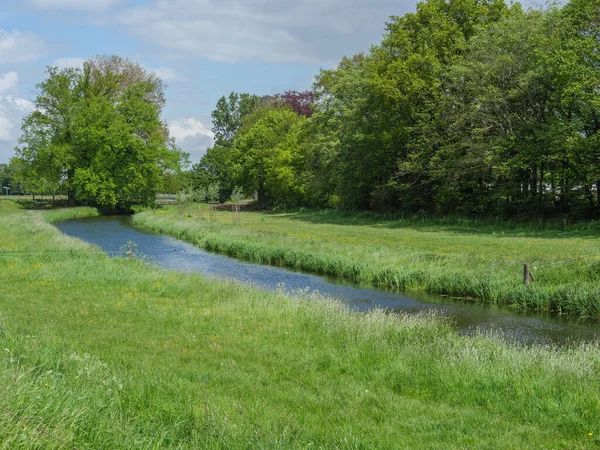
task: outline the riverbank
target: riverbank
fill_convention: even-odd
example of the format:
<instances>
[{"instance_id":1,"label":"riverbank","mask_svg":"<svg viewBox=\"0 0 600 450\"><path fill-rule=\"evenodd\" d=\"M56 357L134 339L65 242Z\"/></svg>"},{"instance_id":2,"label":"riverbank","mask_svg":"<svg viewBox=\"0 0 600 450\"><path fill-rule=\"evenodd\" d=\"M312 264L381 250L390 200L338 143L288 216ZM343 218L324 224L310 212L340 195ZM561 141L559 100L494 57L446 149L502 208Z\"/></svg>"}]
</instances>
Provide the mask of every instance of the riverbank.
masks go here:
<instances>
[{"instance_id":1,"label":"riverbank","mask_svg":"<svg viewBox=\"0 0 600 450\"><path fill-rule=\"evenodd\" d=\"M431 316L396 316L375 312L367 315L353 314L338 303L315 299L305 301L236 284L159 270L135 260L112 259L79 240L63 235L45 221L45 214L85 214L81 210L30 212L3 203L0 207L0 368L1 399L0 446L7 448L65 448L57 438L77 448L347 448L593 448L598 444L600 400L597 378L600 368L600 349L594 344L561 349L545 347L518 348L486 336L461 337L443 319Z\"/></svg>"},{"instance_id":2,"label":"riverbank","mask_svg":"<svg viewBox=\"0 0 600 450\"><path fill-rule=\"evenodd\" d=\"M273 214L242 212L240 225L233 225L231 212L219 211L214 221L180 215L178 209L169 207L133 216L135 225L151 231L169 234L209 250L263 264L279 265L393 289L423 290L429 293L471 298L475 300L509 306L522 310L549 311L583 317L600 317L600 297L597 292L600 279L600 240L596 234L582 231L557 231L515 230L501 227L453 226L436 223L429 225L417 222L368 219L316 211ZM535 281L526 288L523 284L523 264L530 264Z\"/></svg>"}]
</instances>

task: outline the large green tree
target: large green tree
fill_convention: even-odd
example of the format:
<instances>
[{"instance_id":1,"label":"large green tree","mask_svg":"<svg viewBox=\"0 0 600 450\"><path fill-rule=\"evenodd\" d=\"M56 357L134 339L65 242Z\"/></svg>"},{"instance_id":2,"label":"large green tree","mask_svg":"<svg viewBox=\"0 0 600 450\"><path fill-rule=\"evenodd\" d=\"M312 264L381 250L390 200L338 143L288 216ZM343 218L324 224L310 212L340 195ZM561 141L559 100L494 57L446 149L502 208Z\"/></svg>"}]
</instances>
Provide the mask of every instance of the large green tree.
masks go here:
<instances>
[{"instance_id":1,"label":"large green tree","mask_svg":"<svg viewBox=\"0 0 600 450\"><path fill-rule=\"evenodd\" d=\"M48 68L48 78L38 85L34 111L24 119L22 133L15 157L27 178L43 178L51 181L64 183L68 189L70 202L80 201L110 209L128 209L134 204L150 205L163 180L163 173L168 170L176 170L185 159L185 155L176 148L161 117L164 100L164 86L161 80L132 61L113 56L91 58L82 69L64 69Z\"/></svg>"},{"instance_id":2,"label":"large green tree","mask_svg":"<svg viewBox=\"0 0 600 450\"><path fill-rule=\"evenodd\" d=\"M232 168L236 185L241 186L247 194L257 193L259 202L263 205L295 205L304 201L304 193L299 180L299 175L302 165L302 156L300 151L299 136L302 123L307 119L286 106L273 108L266 107L257 111L245 118L244 124L240 129L232 151Z\"/></svg>"},{"instance_id":3,"label":"large green tree","mask_svg":"<svg viewBox=\"0 0 600 450\"><path fill-rule=\"evenodd\" d=\"M340 132L339 177L341 182L340 193L346 205L355 208L386 208L409 207L417 209L426 208L434 201L430 178L408 168L426 145L422 134L423 126L430 123L440 100L445 96L444 79L447 69L467 52L467 45L478 29L489 26L507 14L506 4L501 0L430 0L418 4L416 12L400 17L392 17L388 23L383 41L368 54L344 59L336 69L322 72L317 81L319 96L332 113L339 117ZM408 194L407 189L418 188Z\"/></svg>"}]
</instances>

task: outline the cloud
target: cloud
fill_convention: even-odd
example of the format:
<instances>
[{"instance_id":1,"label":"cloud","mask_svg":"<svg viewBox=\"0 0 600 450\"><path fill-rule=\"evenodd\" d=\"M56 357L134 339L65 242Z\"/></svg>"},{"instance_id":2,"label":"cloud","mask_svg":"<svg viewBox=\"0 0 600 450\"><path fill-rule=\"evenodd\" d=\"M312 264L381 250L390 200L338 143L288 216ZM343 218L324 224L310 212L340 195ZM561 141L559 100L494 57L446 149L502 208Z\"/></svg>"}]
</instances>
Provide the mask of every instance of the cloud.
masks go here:
<instances>
[{"instance_id":1,"label":"cloud","mask_svg":"<svg viewBox=\"0 0 600 450\"><path fill-rule=\"evenodd\" d=\"M58 69L73 68L83 68L83 65L86 60L85 58L75 57L65 57L59 58L54 60L51 65L60 68Z\"/></svg>"},{"instance_id":2,"label":"cloud","mask_svg":"<svg viewBox=\"0 0 600 450\"><path fill-rule=\"evenodd\" d=\"M34 104L30 101L22 98L16 98L11 95L9 95L4 98L0 97L0 103L3 102L8 105L12 105L15 108L22 111L28 111L34 108Z\"/></svg>"},{"instance_id":3,"label":"cloud","mask_svg":"<svg viewBox=\"0 0 600 450\"><path fill-rule=\"evenodd\" d=\"M0 28L0 64L12 64L19 63L35 59L43 55L45 46L43 41L33 33L14 30L10 32Z\"/></svg>"},{"instance_id":4,"label":"cloud","mask_svg":"<svg viewBox=\"0 0 600 450\"><path fill-rule=\"evenodd\" d=\"M191 136L204 136L213 139L215 134L205 126L201 121L194 118L187 118L185 119L180 119L172 121L169 126L171 136L178 140L182 140Z\"/></svg>"},{"instance_id":5,"label":"cloud","mask_svg":"<svg viewBox=\"0 0 600 450\"><path fill-rule=\"evenodd\" d=\"M269 63L308 62L312 63L337 61L344 55L367 49L370 43L379 41L383 32L385 22L390 14L400 15L414 8L415 0L330 0L326 2L319 0L222 0L154 0L151 4L122 9L114 20L124 26L124 30L141 38L149 45L174 55L203 57L211 60L231 62L246 60L258 60Z\"/></svg>"},{"instance_id":6,"label":"cloud","mask_svg":"<svg viewBox=\"0 0 600 450\"><path fill-rule=\"evenodd\" d=\"M64 9L96 11L105 10L121 2L121 0L31 0L32 5L40 9Z\"/></svg>"},{"instance_id":7,"label":"cloud","mask_svg":"<svg viewBox=\"0 0 600 450\"><path fill-rule=\"evenodd\" d=\"M185 118L172 121L169 124L170 135L175 138L178 146L183 150L191 155L191 162L198 162L201 157L213 143L214 133L205 126L200 120L193 118Z\"/></svg>"},{"instance_id":8,"label":"cloud","mask_svg":"<svg viewBox=\"0 0 600 450\"><path fill-rule=\"evenodd\" d=\"M13 130L18 129L21 121L24 116L33 109L33 103L25 99L9 95L4 97L0 97L0 141L15 141L16 137L13 132Z\"/></svg>"},{"instance_id":9,"label":"cloud","mask_svg":"<svg viewBox=\"0 0 600 450\"><path fill-rule=\"evenodd\" d=\"M0 141L12 141L12 135L13 123L10 119L5 111L0 107Z\"/></svg>"},{"instance_id":10,"label":"cloud","mask_svg":"<svg viewBox=\"0 0 600 450\"><path fill-rule=\"evenodd\" d=\"M185 78L177 73L174 69L167 67L161 67L154 69L147 69L151 72L154 72L161 80L165 81L169 81L184 80Z\"/></svg>"},{"instance_id":11,"label":"cloud","mask_svg":"<svg viewBox=\"0 0 600 450\"><path fill-rule=\"evenodd\" d=\"M17 88L18 80L18 74L12 71L0 76L0 94L7 92L12 91Z\"/></svg>"},{"instance_id":12,"label":"cloud","mask_svg":"<svg viewBox=\"0 0 600 450\"><path fill-rule=\"evenodd\" d=\"M0 75L0 163L8 162L13 153L13 150L16 143L17 131L20 127L20 123L23 117L33 109L33 103L28 100L18 96L18 86L19 78L17 73L11 71Z\"/></svg>"}]
</instances>

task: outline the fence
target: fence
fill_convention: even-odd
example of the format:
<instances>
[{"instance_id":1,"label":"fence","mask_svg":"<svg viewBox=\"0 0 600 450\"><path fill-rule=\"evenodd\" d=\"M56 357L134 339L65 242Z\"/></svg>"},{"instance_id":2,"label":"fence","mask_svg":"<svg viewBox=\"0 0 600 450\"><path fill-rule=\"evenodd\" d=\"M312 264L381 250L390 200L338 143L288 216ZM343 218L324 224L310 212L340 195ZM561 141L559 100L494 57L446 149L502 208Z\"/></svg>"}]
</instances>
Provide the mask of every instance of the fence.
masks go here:
<instances>
[{"instance_id":1,"label":"fence","mask_svg":"<svg viewBox=\"0 0 600 450\"><path fill-rule=\"evenodd\" d=\"M26 201L53 201L66 200L69 198L65 195L53 194L11 194L9 195L0 195L0 200Z\"/></svg>"}]
</instances>

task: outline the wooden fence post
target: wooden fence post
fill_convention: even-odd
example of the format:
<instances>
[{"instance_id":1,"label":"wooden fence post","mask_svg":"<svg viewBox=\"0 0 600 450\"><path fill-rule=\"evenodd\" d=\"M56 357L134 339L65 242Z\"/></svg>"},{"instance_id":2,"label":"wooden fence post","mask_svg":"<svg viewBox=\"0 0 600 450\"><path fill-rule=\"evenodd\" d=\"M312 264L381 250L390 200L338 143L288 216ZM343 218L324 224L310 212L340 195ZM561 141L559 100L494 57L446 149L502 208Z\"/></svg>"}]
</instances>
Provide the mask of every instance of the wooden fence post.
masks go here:
<instances>
[{"instance_id":1,"label":"wooden fence post","mask_svg":"<svg viewBox=\"0 0 600 450\"><path fill-rule=\"evenodd\" d=\"M530 277L529 264L524 264L523 281L524 285L527 286L529 285L530 281Z\"/></svg>"}]
</instances>

